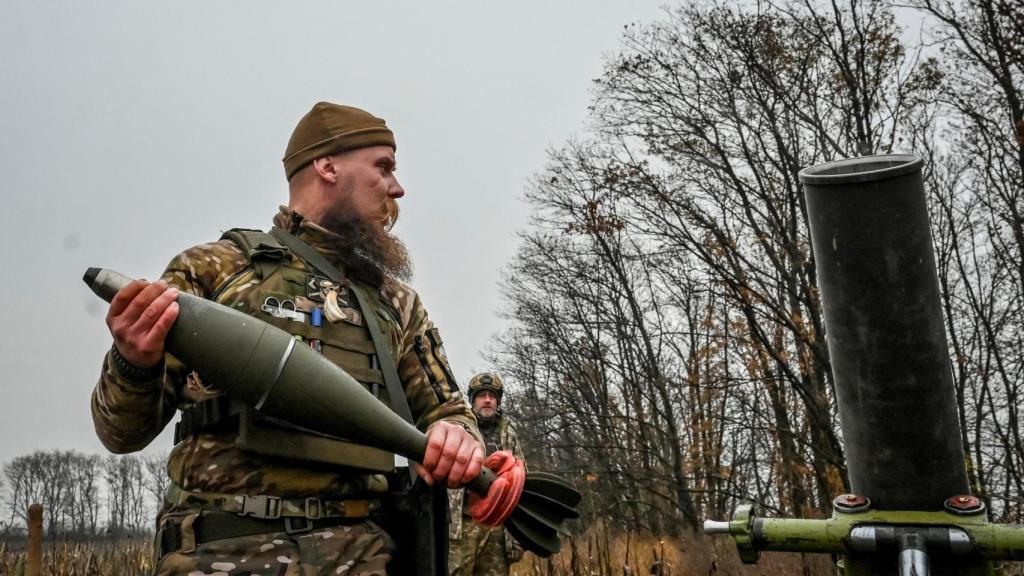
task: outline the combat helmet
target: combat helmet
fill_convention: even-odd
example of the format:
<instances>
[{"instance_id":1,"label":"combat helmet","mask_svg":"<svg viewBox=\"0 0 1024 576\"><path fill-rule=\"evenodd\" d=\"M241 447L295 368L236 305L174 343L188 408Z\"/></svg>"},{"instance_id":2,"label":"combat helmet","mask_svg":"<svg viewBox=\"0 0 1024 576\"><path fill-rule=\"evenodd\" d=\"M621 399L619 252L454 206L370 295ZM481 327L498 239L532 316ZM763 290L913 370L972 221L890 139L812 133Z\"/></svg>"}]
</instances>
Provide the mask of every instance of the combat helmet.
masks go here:
<instances>
[{"instance_id":1,"label":"combat helmet","mask_svg":"<svg viewBox=\"0 0 1024 576\"><path fill-rule=\"evenodd\" d=\"M503 385L500 377L496 374L489 372L483 372L472 377L468 387L468 393L470 402L472 402L475 395L480 392L486 390L493 392L500 402L503 392Z\"/></svg>"}]
</instances>

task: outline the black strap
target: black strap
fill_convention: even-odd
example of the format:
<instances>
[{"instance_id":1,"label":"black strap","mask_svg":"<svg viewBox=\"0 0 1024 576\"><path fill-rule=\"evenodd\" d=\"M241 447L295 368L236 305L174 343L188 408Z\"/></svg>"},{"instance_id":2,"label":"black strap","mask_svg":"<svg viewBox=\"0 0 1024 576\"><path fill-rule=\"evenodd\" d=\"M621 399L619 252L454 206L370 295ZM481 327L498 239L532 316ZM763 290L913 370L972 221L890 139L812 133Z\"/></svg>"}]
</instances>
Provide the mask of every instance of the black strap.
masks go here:
<instances>
[{"instance_id":1,"label":"black strap","mask_svg":"<svg viewBox=\"0 0 1024 576\"><path fill-rule=\"evenodd\" d=\"M186 438L214 428L238 413L227 396L219 396L199 401L182 410L181 418L175 426L174 443L177 444Z\"/></svg>"},{"instance_id":2,"label":"black strap","mask_svg":"<svg viewBox=\"0 0 1024 576\"><path fill-rule=\"evenodd\" d=\"M352 282L351 287L354 293L361 312L366 321L390 397L393 411L411 424L415 425L404 390L401 385L394 359L389 351L375 314L369 309L365 295L360 287ZM275 226L271 231L272 235L284 244L309 265L318 270L339 286L343 286L344 274L321 254L297 237Z\"/></svg>"},{"instance_id":3,"label":"black strap","mask_svg":"<svg viewBox=\"0 0 1024 576\"><path fill-rule=\"evenodd\" d=\"M392 398L392 405L396 407L396 412L411 424L415 425L404 390L401 386L395 362L393 357L385 346L384 337L376 317L368 307L365 294L361 288L353 284L351 287L356 297L357 302L363 314L373 342L377 351L378 359L389 393ZM395 396L400 400L396 401Z\"/></svg>"},{"instance_id":4,"label":"black strap","mask_svg":"<svg viewBox=\"0 0 1024 576\"><path fill-rule=\"evenodd\" d=\"M286 533L292 537L318 529L353 524L363 522L367 518L356 518L334 517L311 520L303 518L267 519L250 518L228 513L204 512L195 519L192 527L197 545L217 540L264 534ZM158 555L161 556L183 549L182 527L177 523L168 523L158 531L156 541L159 548Z\"/></svg>"}]
</instances>

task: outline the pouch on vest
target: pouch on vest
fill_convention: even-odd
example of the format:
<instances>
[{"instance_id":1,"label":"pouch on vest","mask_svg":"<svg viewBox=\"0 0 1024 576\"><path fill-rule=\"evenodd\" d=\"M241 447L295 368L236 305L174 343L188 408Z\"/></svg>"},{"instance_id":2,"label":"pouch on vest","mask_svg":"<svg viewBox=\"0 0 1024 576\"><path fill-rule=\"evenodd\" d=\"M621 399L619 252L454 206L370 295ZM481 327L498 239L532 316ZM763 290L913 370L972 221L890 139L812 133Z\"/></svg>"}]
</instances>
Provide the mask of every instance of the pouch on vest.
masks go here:
<instances>
[{"instance_id":1,"label":"pouch on vest","mask_svg":"<svg viewBox=\"0 0 1024 576\"><path fill-rule=\"evenodd\" d=\"M325 435L259 414L249 408L241 411L236 445L241 449L262 455L315 462L387 473L394 469L394 454L379 449L350 442L341 438Z\"/></svg>"}]
</instances>

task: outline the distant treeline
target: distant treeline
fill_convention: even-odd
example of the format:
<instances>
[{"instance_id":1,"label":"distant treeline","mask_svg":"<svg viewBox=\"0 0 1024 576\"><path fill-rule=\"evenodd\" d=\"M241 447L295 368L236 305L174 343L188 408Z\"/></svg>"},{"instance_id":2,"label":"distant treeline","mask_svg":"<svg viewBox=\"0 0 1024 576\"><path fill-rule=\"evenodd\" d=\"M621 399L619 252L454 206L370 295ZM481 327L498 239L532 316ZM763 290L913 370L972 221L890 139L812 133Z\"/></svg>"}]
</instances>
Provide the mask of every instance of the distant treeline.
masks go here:
<instances>
[{"instance_id":1,"label":"distant treeline","mask_svg":"<svg viewBox=\"0 0 1024 576\"><path fill-rule=\"evenodd\" d=\"M0 500L6 511L0 536L5 538L21 533L25 525L28 506L37 502L44 507L44 529L48 535L66 535L84 537L107 535L116 537L150 531L168 485L165 455L96 455L67 450L40 450L13 459L2 466Z\"/></svg>"}]
</instances>

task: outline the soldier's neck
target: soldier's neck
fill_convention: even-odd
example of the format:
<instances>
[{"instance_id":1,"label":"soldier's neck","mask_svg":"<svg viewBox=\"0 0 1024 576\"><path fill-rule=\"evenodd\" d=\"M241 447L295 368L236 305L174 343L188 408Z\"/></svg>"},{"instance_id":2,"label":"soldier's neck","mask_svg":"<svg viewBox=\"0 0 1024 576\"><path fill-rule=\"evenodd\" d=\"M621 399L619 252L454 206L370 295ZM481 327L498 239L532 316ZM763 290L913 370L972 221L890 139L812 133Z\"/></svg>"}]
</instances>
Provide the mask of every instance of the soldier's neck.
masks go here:
<instances>
[{"instance_id":1,"label":"soldier's neck","mask_svg":"<svg viewBox=\"0 0 1024 576\"><path fill-rule=\"evenodd\" d=\"M480 429L481 433L486 434L490 433L496 426L499 418L497 414L487 417L477 414L476 416L479 429Z\"/></svg>"}]
</instances>

